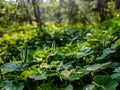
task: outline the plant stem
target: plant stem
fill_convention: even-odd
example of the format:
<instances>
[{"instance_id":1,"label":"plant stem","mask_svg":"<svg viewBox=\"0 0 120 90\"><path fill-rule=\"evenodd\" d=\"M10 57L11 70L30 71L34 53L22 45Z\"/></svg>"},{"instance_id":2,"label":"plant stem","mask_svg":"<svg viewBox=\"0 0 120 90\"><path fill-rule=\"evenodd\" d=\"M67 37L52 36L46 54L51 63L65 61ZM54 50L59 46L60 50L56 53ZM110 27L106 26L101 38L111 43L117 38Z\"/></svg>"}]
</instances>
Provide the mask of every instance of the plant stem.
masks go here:
<instances>
[{"instance_id":1,"label":"plant stem","mask_svg":"<svg viewBox=\"0 0 120 90\"><path fill-rule=\"evenodd\" d=\"M0 70L0 75L1 81L3 81L3 77L1 69Z\"/></svg>"},{"instance_id":2,"label":"plant stem","mask_svg":"<svg viewBox=\"0 0 120 90\"><path fill-rule=\"evenodd\" d=\"M80 79L81 84L84 86L84 84L82 80Z\"/></svg>"},{"instance_id":3,"label":"plant stem","mask_svg":"<svg viewBox=\"0 0 120 90\"><path fill-rule=\"evenodd\" d=\"M28 47L26 45L25 50L25 54L24 63L26 63L28 54Z\"/></svg>"},{"instance_id":4,"label":"plant stem","mask_svg":"<svg viewBox=\"0 0 120 90\"><path fill-rule=\"evenodd\" d=\"M67 83L68 83L66 79L65 84L65 89L67 87Z\"/></svg>"}]
</instances>

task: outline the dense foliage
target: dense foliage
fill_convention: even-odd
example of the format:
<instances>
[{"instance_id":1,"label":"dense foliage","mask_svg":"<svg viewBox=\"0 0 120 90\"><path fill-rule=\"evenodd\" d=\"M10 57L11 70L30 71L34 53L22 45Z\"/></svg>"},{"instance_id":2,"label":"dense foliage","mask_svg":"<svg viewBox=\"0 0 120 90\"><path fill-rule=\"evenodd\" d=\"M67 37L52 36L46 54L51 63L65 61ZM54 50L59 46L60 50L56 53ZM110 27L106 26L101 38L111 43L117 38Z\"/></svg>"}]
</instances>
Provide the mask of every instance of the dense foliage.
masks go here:
<instances>
[{"instance_id":1,"label":"dense foliage","mask_svg":"<svg viewBox=\"0 0 120 90\"><path fill-rule=\"evenodd\" d=\"M108 19L103 20L102 23L91 22L94 19L89 19L89 17L84 15L84 9L80 12L81 17L75 12L79 12L78 8L74 8L74 11L70 5L81 5L81 3L85 4L92 9L92 6L89 6L88 2L93 2L94 0L84 2L81 0L81 2L75 3L68 1L68 2L61 2L60 5L55 3L54 0L52 2L40 8L52 9L50 14L52 16L47 18L42 16L42 21L36 20L34 22L34 18L38 19L39 18L36 14L32 19L26 14L32 15L28 10L27 14L22 11L20 7L24 6L22 3L18 1L18 8L15 10L13 10L14 4L8 4L8 6L0 0L1 6L0 11L3 11L0 14L0 90L119 90L120 86L120 56L119 58L120 52L120 17L116 16L116 12L112 13L114 18ZM68 17L63 19L60 23L61 17L60 17L54 21L52 20L45 20L53 17L51 14L58 14L63 13L67 13ZM61 9L66 8L70 8L72 11L64 11L58 12L60 11L53 12L56 7ZM70 18L70 13L78 15L72 19L72 15ZM112 0L109 7L111 7L114 3ZM10 20L12 14L15 16ZM99 21L100 22L100 16L97 16ZM112 9L109 14L114 11ZM45 12L42 14L47 16ZM66 7L66 3L69 5ZM109 11L109 8L105 9ZM24 18L28 18L25 21ZM33 4L36 5L34 1ZM31 19L33 24L31 24ZM9 12L6 14L4 13Z\"/></svg>"}]
</instances>

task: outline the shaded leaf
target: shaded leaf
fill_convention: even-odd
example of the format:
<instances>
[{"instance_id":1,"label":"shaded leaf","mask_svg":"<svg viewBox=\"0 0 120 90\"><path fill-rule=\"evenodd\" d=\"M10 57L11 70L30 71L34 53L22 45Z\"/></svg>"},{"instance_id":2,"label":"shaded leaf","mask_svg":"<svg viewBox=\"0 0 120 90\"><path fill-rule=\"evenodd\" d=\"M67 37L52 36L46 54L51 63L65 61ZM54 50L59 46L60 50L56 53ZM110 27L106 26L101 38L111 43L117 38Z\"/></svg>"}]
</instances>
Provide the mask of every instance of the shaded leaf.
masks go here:
<instances>
[{"instance_id":1,"label":"shaded leaf","mask_svg":"<svg viewBox=\"0 0 120 90\"><path fill-rule=\"evenodd\" d=\"M106 58L108 56L116 51L116 46L112 46L111 48L107 48L103 50L103 54L99 57L96 58L96 60L102 60Z\"/></svg>"},{"instance_id":2,"label":"shaded leaf","mask_svg":"<svg viewBox=\"0 0 120 90\"><path fill-rule=\"evenodd\" d=\"M114 73L116 74L111 75L111 78L116 80L120 82L120 72L118 73Z\"/></svg>"},{"instance_id":3,"label":"shaded leaf","mask_svg":"<svg viewBox=\"0 0 120 90\"><path fill-rule=\"evenodd\" d=\"M108 84L112 81L112 78L108 75L96 75L93 79L93 81L99 85L103 85L104 86Z\"/></svg>"},{"instance_id":4,"label":"shaded leaf","mask_svg":"<svg viewBox=\"0 0 120 90\"><path fill-rule=\"evenodd\" d=\"M116 69L112 72L119 72L120 74L120 67L119 67L115 68Z\"/></svg>"},{"instance_id":5,"label":"shaded leaf","mask_svg":"<svg viewBox=\"0 0 120 90\"><path fill-rule=\"evenodd\" d=\"M73 86L72 85L68 85L66 89L64 90L74 90Z\"/></svg>"},{"instance_id":6,"label":"shaded leaf","mask_svg":"<svg viewBox=\"0 0 120 90\"><path fill-rule=\"evenodd\" d=\"M104 85L104 90L116 90L117 85L118 87L118 82L117 81L113 81L111 82L105 86Z\"/></svg>"},{"instance_id":7,"label":"shaded leaf","mask_svg":"<svg viewBox=\"0 0 120 90\"><path fill-rule=\"evenodd\" d=\"M15 71L21 66L22 62L23 61L17 61L13 63L6 63L1 66L2 69L6 70L6 72L11 72Z\"/></svg>"},{"instance_id":8,"label":"shaded leaf","mask_svg":"<svg viewBox=\"0 0 120 90\"><path fill-rule=\"evenodd\" d=\"M52 71L47 71L46 75L49 77L58 76L60 75L56 72L51 70Z\"/></svg>"},{"instance_id":9,"label":"shaded leaf","mask_svg":"<svg viewBox=\"0 0 120 90\"><path fill-rule=\"evenodd\" d=\"M101 75L96 75L93 80L94 82L92 83L99 85L99 87L100 87L104 90L116 90L117 85L118 87L118 82L114 80L111 80L113 79L109 76L111 75L103 75L105 76Z\"/></svg>"},{"instance_id":10,"label":"shaded leaf","mask_svg":"<svg viewBox=\"0 0 120 90\"><path fill-rule=\"evenodd\" d=\"M5 81L1 83L0 84L0 89L3 90L23 90L24 86L22 83L13 83L13 81Z\"/></svg>"},{"instance_id":11,"label":"shaded leaf","mask_svg":"<svg viewBox=\"0 0 120 90\"><path fill-rule=\"evenodd\" d=\"M75 75L72 75L68 77L68 80L71 81L79 80L80 79L79 76Z\"/></svg>"}]
</instances>

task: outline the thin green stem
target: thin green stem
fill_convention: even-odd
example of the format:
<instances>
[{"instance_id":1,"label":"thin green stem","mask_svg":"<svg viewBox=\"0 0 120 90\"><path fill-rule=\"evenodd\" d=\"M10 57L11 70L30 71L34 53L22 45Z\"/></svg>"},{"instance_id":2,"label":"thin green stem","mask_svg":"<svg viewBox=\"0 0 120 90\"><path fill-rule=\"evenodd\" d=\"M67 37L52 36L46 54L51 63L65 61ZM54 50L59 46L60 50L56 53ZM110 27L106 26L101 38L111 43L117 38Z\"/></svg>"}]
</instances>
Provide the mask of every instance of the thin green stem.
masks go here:
<instances>
[{"instance_id":1,"label":"thin green stem","mask_svg":"<svg viewBox=\"0 0 120 90\"><path fill-rule=\"evenodd\" d=\"M0 75L1 81L3 81L3 77L1 69L0 70Z\"/></svg>"},{"instance_id":2,"label":"thin green stem","mask_svg":"<svg viewBox=\"0 0 120 90\"><path fill-rule=\"evenodd\" d=\"M25 54L24 63L26 63L28 56L28 47L26 45L25 50Z\"/></svg>"},{"instance_id":3,"label":"thin green stem","mask_svg":"<svg viewBox=\"0 0 120 90\"><path fill-rule=\"evenodd\" d=\"M66 79L65 84L65 89L67 86L68 81Z\"/></svg>"}]
</instances>

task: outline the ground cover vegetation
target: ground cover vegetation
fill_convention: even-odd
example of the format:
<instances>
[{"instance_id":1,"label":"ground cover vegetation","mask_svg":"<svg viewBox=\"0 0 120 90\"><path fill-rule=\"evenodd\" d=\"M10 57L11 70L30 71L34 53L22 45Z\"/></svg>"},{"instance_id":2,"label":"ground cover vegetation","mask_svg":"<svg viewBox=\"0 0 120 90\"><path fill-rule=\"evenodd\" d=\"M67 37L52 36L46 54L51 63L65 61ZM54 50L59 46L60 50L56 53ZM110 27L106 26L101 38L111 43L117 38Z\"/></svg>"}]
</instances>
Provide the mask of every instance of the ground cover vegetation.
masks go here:
<instances>
[{"instance_id":1,"label":"ground cover vegetation","mask_svg":"<svg viewBox=\"0 0 120 90\"><path fill-rule=\"evenodd\" d=\"M0 90L119 90L120 86L120 50L120 19L119 15L120 1L118 0L15 0L0 0Z\"/></svg>"}]
</instances>

